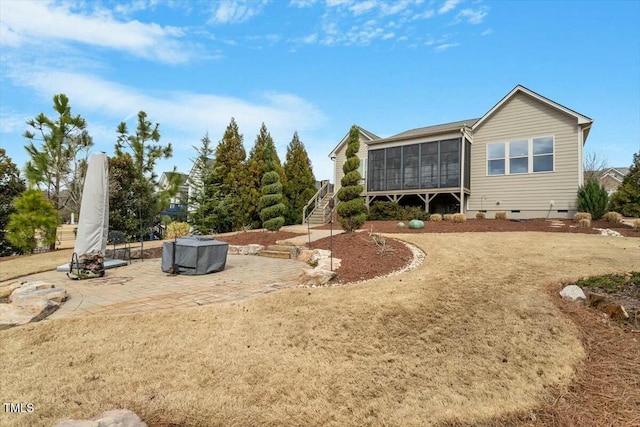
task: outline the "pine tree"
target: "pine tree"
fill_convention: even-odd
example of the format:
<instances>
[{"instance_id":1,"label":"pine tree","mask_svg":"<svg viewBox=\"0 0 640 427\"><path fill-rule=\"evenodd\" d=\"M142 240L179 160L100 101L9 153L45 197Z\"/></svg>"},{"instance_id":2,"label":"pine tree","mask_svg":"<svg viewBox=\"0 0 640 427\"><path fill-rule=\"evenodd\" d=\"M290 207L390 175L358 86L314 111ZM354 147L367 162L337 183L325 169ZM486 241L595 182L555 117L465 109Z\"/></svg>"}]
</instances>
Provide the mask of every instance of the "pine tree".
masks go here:
<instances>
[{"instance_id":1,"label":"pine tree","mask_svg":"<svg viewBox=\"0 0 640 427\"><path fill-rule=\"evenodd\" d=\"M20 176L20 171L10 157L6 156L6 151L0 147L0 256L8 256L18 251L18 248L14 247L5 237L5 230L11 214L16 212L14 204L14 199L20 195L26 188L24 181Z\"/></svg>"},{"instance_id":2,"label":"pine tree","mask_svg":"<svg viewBox=\"0 0 640 427\"><path fill-rule=\"evenodd\" d=\"M226 205L226 210L230 213L233 229L239 229L249 223L248 214L249 199L248 190L249 186L247 169L245 164L246 156L246 152L243 145L243 136L239 132L238 127L233 117L230 123L226 129L222 139L216 147L214 169L217 183L221 195Z\"/></svg>"},{"instance_id":3,"label":"pine tree","mask_svg":"<svg viewBox=\"0 0 640 427\"><path fill-rule=\"evenodd\" d=\"M640 152L633 154L633 163L628 174L624 178L618 190L612 194L610 203L611 209L626 216L633 217L640 217Z\"/></svg>"},{"instance_id":4,"label":"pine tree","mask_svg":"<svg viewBox=\"0 0 640 427\"><path fill-rule=\"evenodd\" d=\"M41 191L37 189L25 190L15 201L16 212L11 214L9 222L7 226L7 238L11 244L15 246L24 252L33 253L37 245L37 237L40 235L44 244L55 244L56 232L59 221L59 217L55 208L51 202L46 199Z\"/></svg>"},{"instance_id":5,"label":"pine tree","mask_svg":"<svg viewBox=\"0 0 640 427\"><path fill-rule=\"evenodd\" d=\"M285 223L284 215L287 209L283 203L283 186L280 182L280 177L276 169L275 160L275 147L271 144L267 144L264 155L266 171L262 179L262 197L260 201L261 210L260 215L264 228L270 231L278 231Z\"/></svg>"},{"instance_id":6,"label":"pine tree","mask_svg":"<svg viewBox=\"0 0 640 427\"><path fill-rule=\"evenodd\" d=\"M211 230L204 213L204 209L200 209L208 202L205 183L210 181L210 176L213 172L213 166L214 150L208 132L201 140L201 145L197 147L193 146L197 156L193 160L192 174L189 179L190 192L189 197L188 222L191 226L196 234L209 234Z\"/></svg>"},{"instance_id":7,"label":"pine tree","mask_svg":"<svg viewBox=\"0 0 640 427\"><path fill-rule=\"evenodd\" d=\"M86 161L93 142L86 129L86 120L79 115L72 115L69 99L65 94L58 94L53 97L53 109L57 116L54 120L41 113L27 122L30 130L25 131L24 136L30 142L25 148L30 157L25 169L27 179L39 188L43 188L59 214L66 206L71 210L79 211L81 200L83 179L86 168ZM42 141L39 147L35 146L35 141Z\"/></svg>"},{"instance_id":8,"label":"pine tree","mask_svg":"<svg viewBox=\"0 0 640 427\"><path fill-rule=\"evenodd\" d=\"M606 211L608 203L608 195L605 189L594 176L587 181L587 183L578 190L578 210L581 212L587 212L591 214L593 220L597 220L601 218Z\"/></svg>"},{"instance_id":9,"label":"pine tree","mask_svg":"<svg viewBox=\"0 0 640 427\"><path fill-rule=\"evenodd\" d=\"M316 192L316 184L311 163L304 145L295 132L291 141L287 148L286 158L284 166L284 171L286 178L284 190L284 194L288 204L286 219L287 224L302 224L302 210L305 205Z\"/></svg>"},{"instance_id":10,"label":"pine tree","mask_svg":"<svg viewBox=\"0 0 640 427\"><path fill-rule=\"evenodd\" d=\"M286 180L285 173L277 153L274 142L264 123L263 122L254 145L251 150L247 162L247 167L249 178L249 188L247 193L249 202L247 213L251 222L252 228L259 228L261 223L260 216L260 206L262 179L266 171L266 165L265 152L270 149L273 154L273 161L276 172L278 172L280 181L283 185Z\"/></svg>"},{"instance_id":11,"label":"pine tree","mask_svg":"<svg viewBox=\"0 0 640 427\"><path fill-rule=\"evenodd\" d=\"M350 130L346 153L347 159L343 165L344 176L341 180L341 187L337 193L337 197L341 202L337 207L337 211L340 217L340 222L343 229L347 232L351 232L363 225L366 219L366 209L364 201L360 195L364 189L360 183L362 178L358 170L360 162L357 156L359 149L359 128L354 124Z\"/></svg>"}]
</instances>

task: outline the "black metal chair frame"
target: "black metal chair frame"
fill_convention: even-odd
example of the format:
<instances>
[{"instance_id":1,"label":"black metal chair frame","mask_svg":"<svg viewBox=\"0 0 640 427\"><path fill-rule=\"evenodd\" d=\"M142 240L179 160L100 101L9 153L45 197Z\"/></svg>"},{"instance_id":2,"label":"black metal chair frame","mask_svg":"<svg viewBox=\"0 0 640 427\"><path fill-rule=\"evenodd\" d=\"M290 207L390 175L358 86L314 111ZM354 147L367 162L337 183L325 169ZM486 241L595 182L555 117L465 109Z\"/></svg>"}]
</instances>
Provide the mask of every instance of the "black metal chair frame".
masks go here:
<instances>
[{"instance_id":1,"label":"black metal chair frame","mask_svg":"<svg viewBox=\"0 0 640 427\"><path fill-rule=\"evenodd\" d=\"M108 242L112 247L112 257L115 259L119 258L117 255L118 251L123 251L123 255L122 259L126 261L131 265L131 245L126 236L122 231L113 230L108 233Z\"/></svg>"}]
</instances>

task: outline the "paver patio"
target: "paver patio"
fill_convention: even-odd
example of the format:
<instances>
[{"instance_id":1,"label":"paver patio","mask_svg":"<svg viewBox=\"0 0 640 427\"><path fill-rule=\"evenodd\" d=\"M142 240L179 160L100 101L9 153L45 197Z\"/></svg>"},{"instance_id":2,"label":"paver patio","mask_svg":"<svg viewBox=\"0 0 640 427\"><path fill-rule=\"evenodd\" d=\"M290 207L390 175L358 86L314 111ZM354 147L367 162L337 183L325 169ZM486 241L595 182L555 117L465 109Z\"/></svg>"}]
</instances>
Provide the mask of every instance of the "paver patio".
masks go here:
<instances>
[{"instance_id":1,"label":"paver patio","mask_svg":"<svg viewBox=\"0 0 640 427\"><path fill-rule=\"evenodd\" d=\"M120 314L198 306L220 302L246 299L280 289L297 286L297 280L301 270L309 267L302 262L254 256L228 255L225 271L204 275L195 276L181 275L173 276L161 271L161 259L151 259L135 262L128 266L107 270L103 278L76 281L70 279L63 273L52 271L25 276L14 280L27 281L45 281L67 290L69 298L49 319L89 315Z\"/></svg>"}]
</instances>

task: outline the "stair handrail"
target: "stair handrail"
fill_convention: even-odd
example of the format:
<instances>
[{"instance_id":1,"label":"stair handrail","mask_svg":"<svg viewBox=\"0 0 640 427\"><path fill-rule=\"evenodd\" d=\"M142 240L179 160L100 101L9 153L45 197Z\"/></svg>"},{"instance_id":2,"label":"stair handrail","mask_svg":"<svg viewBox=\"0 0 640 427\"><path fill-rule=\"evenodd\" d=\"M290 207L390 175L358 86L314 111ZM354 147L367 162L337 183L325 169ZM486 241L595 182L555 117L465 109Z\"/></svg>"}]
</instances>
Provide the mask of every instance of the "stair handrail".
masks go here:
<instances>
[{"instance_id":1,"label":"stair handrail","mask_svg":"<svg viewBox=\"0 0 640 427\"><path fill-rule=\"evenodd\" d=\"M328 180L323 183L318 191L314 195L307 203L303 208L302 215L303 220L303 224L307 223L309 217L317 207L321 201L327 193L329 188L329 182Z\"/></svg>"}]
</instances>

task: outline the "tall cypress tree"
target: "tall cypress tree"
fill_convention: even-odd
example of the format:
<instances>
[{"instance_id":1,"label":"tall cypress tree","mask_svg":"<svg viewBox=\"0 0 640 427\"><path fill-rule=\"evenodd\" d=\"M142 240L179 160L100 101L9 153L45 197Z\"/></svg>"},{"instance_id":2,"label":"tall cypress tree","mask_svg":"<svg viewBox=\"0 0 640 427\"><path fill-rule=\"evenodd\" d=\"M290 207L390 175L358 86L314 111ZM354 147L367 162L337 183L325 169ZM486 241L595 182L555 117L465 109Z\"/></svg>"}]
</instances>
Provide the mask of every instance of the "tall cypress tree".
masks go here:
<instances>
[{"instance_id":1,"label":"tall cypress tree","mask_svg":"<svg viewBox=\"0 0 640 427\"><path fill-rule=\"evenodd\" d=\"M304 145L295 131L293 137L287 148L287 152L284 167L284 172L286 177L286 181L284 189L284 195L288 202L288 207L286 217L286 224L300 224L302 221L302 210L304 206L316 192L316 183L312 168L312 165Z\"/></svg>"},{"instance_id":2,"label":"tall cypress tree","mask_svg":"<svg viewBox=\"0 0 640 427\"><path fill-rule=\"evenodd\" d=\"M249 224L248 212L249 198L248 189L250 188L246 164L246 152L243 145L243 137L240 133L234 118L232 118L224 133L223 137L216 148L215 157L214 170L218 187L220 192L224 197L226 201L228 210L232 216L233 229L239 229Z\"/></svg>"},{"instance_id":3,"label":"tall cypress tree","mask_svg":"<svg viewBox=\"0 0 640 427\"><path fill-rule=\"evenodd\" d=\"M341 180L341 187L337 194L337 198L342 202L337 207L337 211L340 217L340 222L343 229L347 232L351 232L358 229L366 221L366 209L363 198L359 195L363 192L363 188L360 182L362 178L358 170L360 161L357 155L359 148L359 128L354 124L350 130L346 153L347 159L343 165L344 176Z\"/></svg>"}]
</instances>

